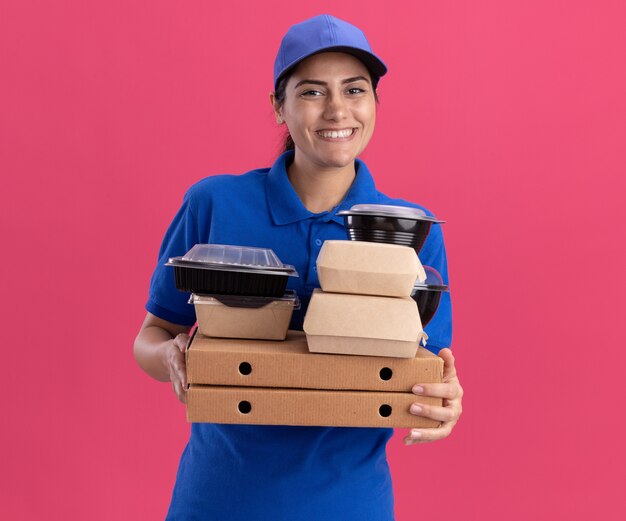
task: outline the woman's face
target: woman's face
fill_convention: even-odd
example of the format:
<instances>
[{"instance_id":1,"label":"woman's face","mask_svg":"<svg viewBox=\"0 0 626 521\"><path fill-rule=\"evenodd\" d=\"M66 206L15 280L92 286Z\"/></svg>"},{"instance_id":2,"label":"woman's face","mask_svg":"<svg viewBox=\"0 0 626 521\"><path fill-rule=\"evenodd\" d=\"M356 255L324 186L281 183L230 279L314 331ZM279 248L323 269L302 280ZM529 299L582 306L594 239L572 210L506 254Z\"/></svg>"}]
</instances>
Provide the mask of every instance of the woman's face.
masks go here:
<instances>
[{"instance_id":1,"label":"woman's face","mask_svg":"<svg viewBox=\"0 0 626 521\"><path fill-rule=\"evenodd\" d=\"M314 55L300 63L287 82L283 106L276 108L277 116L281 116L288 128L295 145L296 160L321 168L340 168L349 165L366 147L373 133L376 113L376 103L369 73L361 61L351 55L338 52L328 52Z\"/></svg>"}]
</instances>

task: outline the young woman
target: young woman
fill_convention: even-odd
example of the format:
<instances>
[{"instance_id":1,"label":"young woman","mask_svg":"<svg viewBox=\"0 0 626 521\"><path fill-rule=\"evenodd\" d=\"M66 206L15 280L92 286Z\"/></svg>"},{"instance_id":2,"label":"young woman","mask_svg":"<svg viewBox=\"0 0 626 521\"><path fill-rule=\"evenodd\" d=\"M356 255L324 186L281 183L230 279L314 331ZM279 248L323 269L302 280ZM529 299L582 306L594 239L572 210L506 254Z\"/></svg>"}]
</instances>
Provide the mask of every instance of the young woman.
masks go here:
<instances>
[{"instance_id":1,"label":"young woman","mask_svg":"<svg viewBox=\"0 0 626 521\"><path fill-rule=\"evenodd\" d=\"M335 214L360 202L418 206L377 192L371 173L358 156L367 146L375 127L378 79L387 72L384 63L373 54L362 32L354 26L325 14L293 26L284 38L276 58L274 91L270 96L277 123L288 128L287 148L271 168L261 168L242 175L212 176L192 185L164 238L146 306L148 312L135 342L134 352L139 365L156 380L169 381L179 399L184 403L186 386L184 354L190 327L195 321L194 307L187 304L188 296L175 290L172 270L162 266L169 257L182 255L197 243L213 243L272 248L284 262L294 265L301 277L290 279L288 288L296 290L304 306L292 318L291 328L301 330L304 314L313 289L319 286L314 262L325 239L346 239L342 218ZM392 429L192 424L190 439L182 455L167 520L357 520L388 521L394 519L392 485L385 452ZM446 296L428 327L429 347L444 359L444 384L415 384L414 393L444 398L444 407L413 406L410 412L444 422L439 429L413 429L405 439L406 444L437 440L449 435L460 414L462 392L449 348L451 337L450 301ZM438 269L447 284L447 267L441 227L434 226L420 255L422 263Z\"/></svg>"}]
</instances>

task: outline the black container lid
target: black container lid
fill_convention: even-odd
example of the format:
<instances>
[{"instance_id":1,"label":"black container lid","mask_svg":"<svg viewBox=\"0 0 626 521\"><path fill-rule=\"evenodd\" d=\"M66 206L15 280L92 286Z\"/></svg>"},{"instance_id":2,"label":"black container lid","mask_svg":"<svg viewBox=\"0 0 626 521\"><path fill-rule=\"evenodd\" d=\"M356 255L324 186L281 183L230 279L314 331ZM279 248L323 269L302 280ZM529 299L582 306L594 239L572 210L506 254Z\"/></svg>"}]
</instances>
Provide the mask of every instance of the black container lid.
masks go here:
<instances>
[{"instance_id":1,"label":"black container lid","mask_svg":"<svg viewBox=\"0 0 626 521\"><path fill-rule=\"evenodd\" d=\"M283 264L272 249L228 245L210 244L195 244L184 256L170 258L165 265L201 269L231 271L251 273L298 276L294 266Z\"/></svg>"},{"instance_id":2,"label":"black container lid","mask_svg":"<svg viewBox=\"0 0 626 521\"><path fill-rule=\"evenodd\" d=\"M422 210L418 208L402 206L371 204L358 204L353 206L348 210L344 210L337 213L338 216L361 215L366 215L386 217L392 217L404 219L409 219L423 221L427 221L433 223L444 223L445 221L439 220L433 217L429 216Z\"/></svg>"},{"instance_id":3,"label":"black container lid","mask_svg":"<svg viewBox=\"0 0 626 521\"><path fill-rule=\"evenodd\" d=\"M239 295L198 294L191 294L188 304L202 304L210 302L210 299L214 299L229 307L258 308L277 301L292 305L293 309L300 309L300 301L295 290L287 290L282 297L243 296Z\"/></svg>"},{"instance_id":4,"label":"black container lid","mask_svg":"<svg viewBox=\"0 0 626 521\"><path fill-rule=\"evenodd\" d=\"M423 266L426 273L426 280L423 282L418 282L414 284L412 294L415 294L416 291L432 291L449 292L449 287L443 283L443 279L437 270L429 266Z\"/></svg>"}]
</instances>

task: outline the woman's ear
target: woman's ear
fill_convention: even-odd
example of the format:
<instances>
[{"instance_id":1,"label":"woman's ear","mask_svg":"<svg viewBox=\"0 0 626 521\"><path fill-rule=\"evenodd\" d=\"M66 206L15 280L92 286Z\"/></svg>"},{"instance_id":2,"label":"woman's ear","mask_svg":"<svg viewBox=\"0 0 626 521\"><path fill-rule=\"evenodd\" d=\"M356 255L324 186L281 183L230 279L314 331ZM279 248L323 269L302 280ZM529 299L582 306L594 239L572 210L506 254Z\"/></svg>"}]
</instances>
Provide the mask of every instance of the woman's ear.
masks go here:
<instances>
[{"instance_id":1,"label":"woman's ear","mask_svg":"<svg viewBox=\"0 0 626 521\"><path fill-rule=\"evenodd\" d=\"M281 106L277 103L275 92L270 92L269 97L270 97L270 101L273 109L277 124L279 125L284 123L284 119L283 119Z\"/></svg>"}]
</instances>

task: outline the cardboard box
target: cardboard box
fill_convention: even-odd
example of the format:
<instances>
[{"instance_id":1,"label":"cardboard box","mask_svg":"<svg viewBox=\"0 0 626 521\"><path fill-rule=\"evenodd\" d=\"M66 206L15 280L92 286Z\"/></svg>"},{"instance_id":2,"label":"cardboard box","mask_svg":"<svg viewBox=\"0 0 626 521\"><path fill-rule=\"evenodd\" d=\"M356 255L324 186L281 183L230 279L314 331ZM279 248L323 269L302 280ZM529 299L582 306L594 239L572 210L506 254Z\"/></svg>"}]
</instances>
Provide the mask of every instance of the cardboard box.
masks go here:
<instances>
[{"instance_id":1,"label":"cardboard box","mask_svg":"<svg viewBox=\"0 0 626 521\"><path fill-rule=\"evenodd\" d=\"M289 331L285 342L277 342L257 340L241 340L210 338L196 333L186 354L187 379L190 384L199 384L310 389L410 392L416 383L441 383L444 360L421 347L414 358L390 358L310 353L308 349L305 334L299 331Z\"/></svg>"},{"instance_id":2,"label":"cardboard box","mask_svg":"<svg viewBox=\"0 0 626 521\"><path fill-rule=\"evenodd\" d=\"M305 318L303 327L307 336L308 348L312 352L410 358L415 357L420 341L428 336L423 332L416 302L410 297L400 298L329 293L316 289L313 293Z\"/></svg>"},{"instance_id":3,"label":"cardboard box","mask_svg":"<svg viewBox=\"0 0 626 521\"><path fill-rule=\"evenodd\" d=\"M317 259L317 272L322 290L328 292L397 297L409 297L416 281L424 282L426 275L414 249L406 246L370 242L330 240L324 242Z\"/></svg>"},{"instance_id":4,"label":"cardboard box","mask_svg":"<svg viewBox=\"0 0 626 521\"><path fill-rule=\"evenodd\" d=\"M187 421L194 422L282 425L367 427L422 428L438 427L440 422L412 415L408 410L412 403L435 403L436 399L421 397L407 393L392 393L361 391L327 391L259 388L251 387L230 387L191 385L187 395Z\"/></svg>"},{"instance_id":5,"label":"cardboard box","mask_svg":"<svg viewBox=\"0 0 626 521\"><path fill-rule=\"evenodd\" d=\"M286 335L294 308L299 303L295 294L287 298L276 299L265 304L266 299L262 297L241 297L237 296L221 297L223 299L231 299L235 305L226 305L214 297L201 295L191 295L195 307L199 331L204 335L216 337L258 339L283 340ZM258 305L259 301L264 304L258 307L251 306Z\"/></svg>"}]
</instances>

